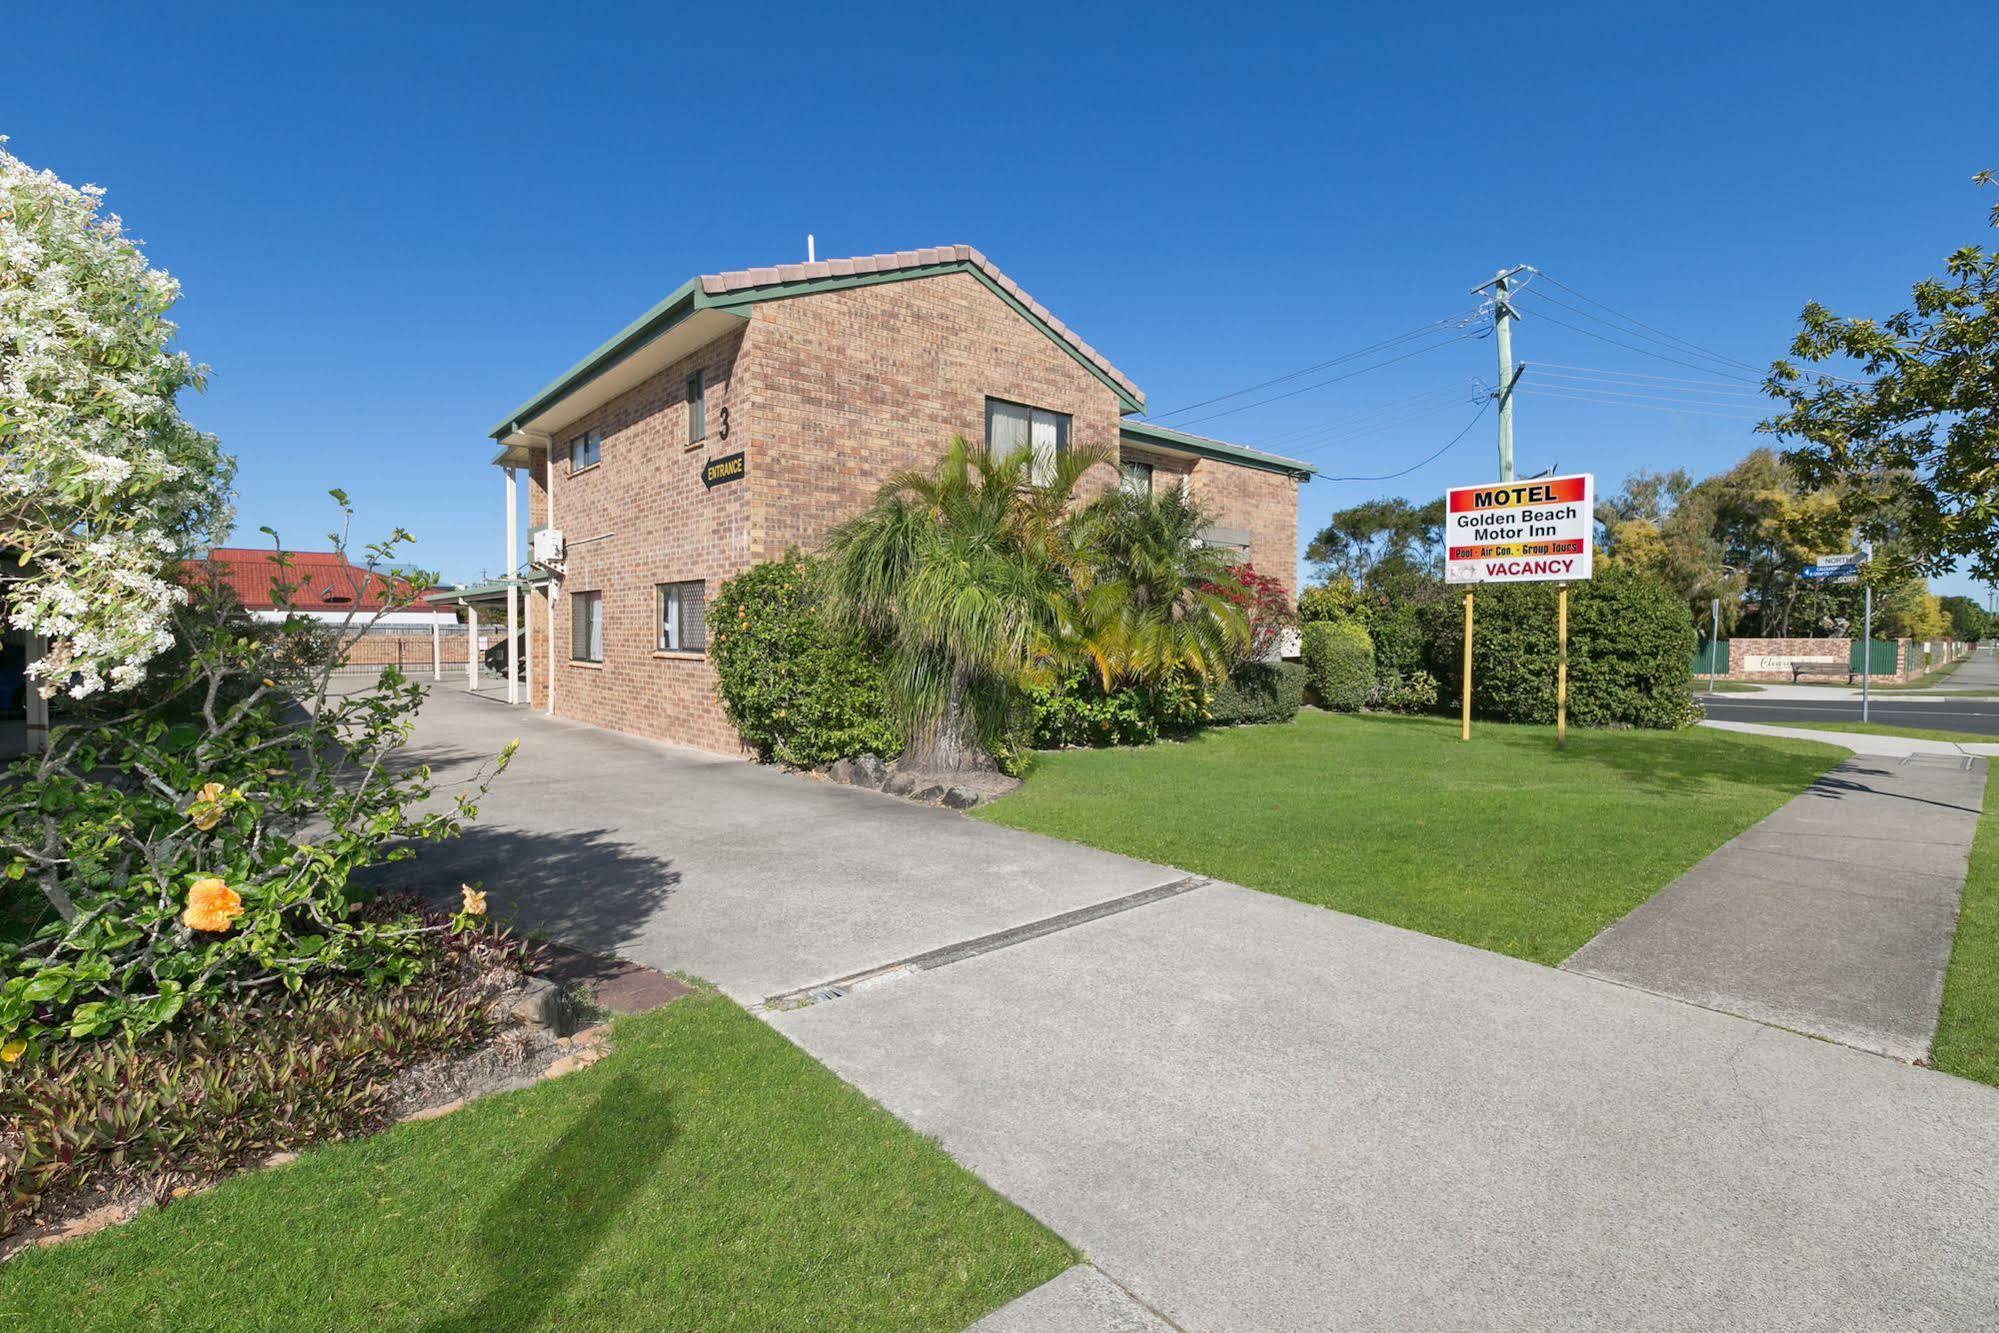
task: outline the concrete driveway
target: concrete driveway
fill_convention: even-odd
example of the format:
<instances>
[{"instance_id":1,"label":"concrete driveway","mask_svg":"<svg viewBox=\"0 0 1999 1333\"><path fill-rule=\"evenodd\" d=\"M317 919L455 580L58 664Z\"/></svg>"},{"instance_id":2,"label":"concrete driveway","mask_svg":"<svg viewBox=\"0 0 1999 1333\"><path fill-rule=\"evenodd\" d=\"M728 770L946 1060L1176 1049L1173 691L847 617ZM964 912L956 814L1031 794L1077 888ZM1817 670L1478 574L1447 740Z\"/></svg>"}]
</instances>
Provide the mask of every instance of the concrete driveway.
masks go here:
<instances>
[{"instance_id":1,"label":"concrete driveway","mask_svg":"<svg viewBox=\"0 0 1999 1333\"><path fill-rule=\"evenodd\" d=\"M1999 1306L1999 1093L1964 1081L1604 981L1549 969L1228 885L1184 882L1173 872L854 792L443 697L428 707L420 741L435 754L471 754L521 731L528 744L454 857L578 942L709 975L746 1000L930 955L768 1020L1079 1247L1107 1282L1182 1328L1527 1327L1991 1327ZM1110 1328L1102 1301L1053 1302L1034 1323L1045 1328ZM1114 899L1128 909L1095 918L1076 909Z\"/></svg>"}]
</instances>

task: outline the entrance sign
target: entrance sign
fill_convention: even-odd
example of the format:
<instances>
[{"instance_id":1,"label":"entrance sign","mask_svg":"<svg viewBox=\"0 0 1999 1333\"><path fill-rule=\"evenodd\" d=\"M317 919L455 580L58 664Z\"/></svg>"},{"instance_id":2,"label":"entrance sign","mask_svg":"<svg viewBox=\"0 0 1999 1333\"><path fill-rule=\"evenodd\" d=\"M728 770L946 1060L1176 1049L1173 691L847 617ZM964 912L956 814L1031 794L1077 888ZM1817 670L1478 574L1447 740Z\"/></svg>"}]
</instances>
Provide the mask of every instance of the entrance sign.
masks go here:
<instances>
[{"instance_id":1,"label":"entrance sign","mask_svg":"<svg viewBox=\"0 0 1999 1333\"><path fill-rule=\"evenodd\" d=\"M1801 577L1837 585L1850 585L1858 582L1862 557L1859 553L1843 553L1816 556L1812 564L1806 566L1801 572Z\"/></svg>"},{"instance_id":2,"label":"entrance sign","mask_svg":"<svg viewBox=\"0 0 1999 1333\"><path fill-rule=\"evenodd\" d=\"M1594 529L1592 474L1577 475L1453 488L1447 492L1444 539L1446 582L1452 584L1563 582L1591 579Z\"/></svg>"},{"instance_id":3,"label":"entrance sign","mask_svg":"<svg viewBox=\"0 0 1999 1333\"><path fill-rule=\"evenodd\" d=\"M703 466L702 479L705 487L711 489L716 486L743 479L746 471L745 455L741 451L712 460Z\"/></svg>"},{"instance_id":4,"label":"entrance sign","mask_svg":"<svg viewBox=\"0 0 1999 1333\"><path fill-rule=\"evenodd\" d=\"M1553 582L1557 584L1556 746L1563 749L1566 740L1568 583L1592 578L1594 527L1592 473L1452 488L1447 491L1445 517L1445 581L1450 584ZM1464 604L1461 741L1470 740L1473 663L1474 590L1467 586Z\"/></svg>"}]
</instances>

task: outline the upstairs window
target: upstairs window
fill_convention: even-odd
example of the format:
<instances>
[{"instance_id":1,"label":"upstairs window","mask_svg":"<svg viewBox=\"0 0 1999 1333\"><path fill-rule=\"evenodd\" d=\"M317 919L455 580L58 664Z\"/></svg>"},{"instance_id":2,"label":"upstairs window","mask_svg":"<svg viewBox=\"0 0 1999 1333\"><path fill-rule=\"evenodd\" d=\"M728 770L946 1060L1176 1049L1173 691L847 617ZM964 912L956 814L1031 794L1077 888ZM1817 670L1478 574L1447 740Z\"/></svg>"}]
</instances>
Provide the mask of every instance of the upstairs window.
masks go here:
<instances>
[{"instance_id":1,"label":"upstairs window","mask_svg":"<svg viewBox=\"0 0 1999 1333\"><path fill-rule=\"evenodd\" d=\"M686 392L688 419L688 431L687 442L690 446L704 440L706 432L705 393L705 373L697 370L687 377Z\"/></svg>"},{"instance_id":2,"label":"upstairs window","mask_svg":"<svg viewBox=\"0 0 1999 1333\"><path fill-rule=\"evenodd\" d=\"M569 471L573 473L595 465L600 461L602 436L600 431L591 431L575 437L568 443Z\"/></svg>"},{"instance_id":3,"label":"upstairs window","mask_svg":"<svg viewBox=\"0 0 1999 1333\"><path fill-rule=\"evenodd\" d=\"M571 622L571 660L602 663L604 644L602 593L598 591L572 593L570 600Z\"/></svg>"},{"instance_id":4,"label":"upstairs window","mask_svg":"<svg viewBox=\"0 0 1999 1333\"><path fill-rule=\"evenodd\" d=\"M658 616L657 650L664 652L705 652L705 581L683 581L656 585Z\"/></svg>"},{"instance_id":5,"label":"upstairs window","mask_svg":"<svg viewBox=\"0 0 1999 1333\"><path fill-rule=\"evenodd\" d=\"M1000 457L1025 449L1032 452L1031 480L1036 485L1046 485L1053 479L1056 460L1068 450L1071 419L1069 415L990 398L986 402L986 445L989 452Z\"/></svg>"},{"instance_id":6,"label":"upstairs window","mask_svg":"<svg viewBox=\"0 0 1999 1333\"><path fill-rule=\"evenodd\" d=\"M1154 469L1152 464L1139 461L1126 461L1121 464L1120 489L1128 495L1149 496L1153 493Z\"/></svg>"}]
</instances>

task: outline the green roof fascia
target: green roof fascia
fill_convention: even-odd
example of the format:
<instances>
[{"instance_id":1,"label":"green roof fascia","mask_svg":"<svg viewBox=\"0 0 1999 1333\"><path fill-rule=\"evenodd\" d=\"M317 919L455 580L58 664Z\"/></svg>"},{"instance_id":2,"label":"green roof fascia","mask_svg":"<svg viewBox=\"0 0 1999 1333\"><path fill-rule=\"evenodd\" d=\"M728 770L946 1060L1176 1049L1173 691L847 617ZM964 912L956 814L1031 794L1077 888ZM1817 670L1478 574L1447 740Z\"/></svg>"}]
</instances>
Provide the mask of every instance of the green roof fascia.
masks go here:
<instances>
[{"instance_id":1,"label":"green roof fascia","mask_svg":"<svg viewBox=\"0 0 1999 1333\"><path fill-rule=\"evenodd\" d=\"M964 272L973 276L1115 394L1124 413L1143 411L1143 401L1115 380L970 260L956 260L871 273L769 284L717 295L697 294L696 303L698 307L726 309L753 304L766 300L787 299L832 291Z\"/></svg>"},{"instance_id":2,"label":"green roof fascia","mask_svg":"<svg viewBox=\"0 0 1999 1333\"><path fill-rule=\"evenodd\" d=\"M491 438L504 439L523 420L529 419L604 372L687 318L700 305L699 278L684 282L680 287L537 392L490 431Z\"/></svg>"},{"instance_id":3,"label":"green roof fascia","mask_svg":"<svg viewBox=\"0 0 1999 1333\"><path fill-rule=\"evenodd\" d=\"M1306 482L1318 470L1308 463L1185 433L1149 423L1127 421L1120 424L1120 436L1141 444L1151 443L1189 452L1205 458L1289 475Z\"/></svg>"},{"instance_id":4,"label":"green roof fascia","mask_svg":"<svg viewBox=\"0 0 1999 1333\"><path fill-rule=\"evenodd\" d=\"M503 595L509 585L507 580L488 580L458 588L447 588L421 594L419 600L434 604L442 604L463 599L492 597ZM548 581L550 577L546 572L537 570L517 577L513 586L524 587L537 586Z\"/></svg>"},{"instance_id":5,"label":"green roof fascia","mask_svg":"<svg viewBox=\"0 0 1999 1333\"><path fill-rule=\"evenodd\" d=\"M1123 415L1143 411L1143 399L1127 390L971 260L957 260L872 273L774 283L713 295L701 290L699 277L687 282L536 393L489 432L494 439L504 439L519 422L540 413L675 326L699 309L734 310L770 300L790 299L831 291L965 272L974 277L1116 395Z\"/></svg>"}]
</instances>

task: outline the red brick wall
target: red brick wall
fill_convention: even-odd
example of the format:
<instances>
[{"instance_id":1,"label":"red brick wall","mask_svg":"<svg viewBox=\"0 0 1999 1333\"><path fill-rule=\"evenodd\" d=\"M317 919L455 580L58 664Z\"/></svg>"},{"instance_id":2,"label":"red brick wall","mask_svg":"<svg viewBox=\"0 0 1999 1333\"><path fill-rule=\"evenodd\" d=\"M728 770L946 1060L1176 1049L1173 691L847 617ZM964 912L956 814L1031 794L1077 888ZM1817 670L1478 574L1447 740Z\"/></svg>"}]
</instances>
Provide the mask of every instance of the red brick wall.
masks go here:
<instances>
[{"instance_id":1,"label":"red brick wall","mask_svg":"<svg viewBox=\"0 0 1999 1333\"><path fill-rule=\"evenodd\" d=\"M1250 537L1248 558L1260 574L1279 580L1294 603L1298 592L1297 571L1298 482L1289 476L1201 459L1193 465L1191 486L1194 498L1214 513L1219 526L1248 530Z\"/></svg>"},{"instance_id":2,"label":"red brick wall","mask_svg":"<svg viewBox=\"0 0 1999 1333\"><path fill-rule=\"evenodd\" d=\"M831 526L862 508L884 481L899 470L930 467L953 434L982 442L987 396L1071 415L1071 444L1116 449L1119 405L1113 392L970 274L874 285L757 305L745 340L743 421L750 451L757 559L777 557L790 545L816 547ZM1098 486L1115 484L1114 471L1104 468Z\"/></svg>"},{"instance_id":3,"label":"red brick wall","mask_svg":"<svg viewBox=\"0 0 1999 1333\"><path fill-rule=\"evenodd\" d=\"M616 729L723 752L741 748L714 698L715 675L705 654L656 652L656 584L703 579L710 595L749 560L749 481L707 489L700 478L705 461L742 448L736 374L743 335L731 334L564 428L554 440L553 524L566 537L565 567L553 610L556 713ZM604 652L600 665L570 660L570 598L592 590L603 594ZM698 368L705 373L707 438L688 447L685 379ZM566 440L592 429L603 432L599 465L569 474ZM537 676L545 675L547 640L535 643ZM719 438L723 407L732 407L730 439ZM531 512L547 505L531 485ZM543 617L537 607L530 620L538 628Z\"/></svg>"},{"instance_id":4,"label":"red brick wall","mask_svg":"<svg viewBox=\"0 0 1999 1333\"><path fill-rule=\"evenodd\" d=\"M832 526L864 507L896 471L931 466L952 434L982 441L988 395L1071 415L1071 444L1117 448L1119 408L1115 393L968 273L839 290L752 306L746 327L558 432L552 490L539 465L528 479L531 524L551 523L566 535L567 564L554 609L556 712L601 725L730 754L741 748L715 697L714 672L705 657L654 654L654 584L703 578L712 600L725 578L792 545L816 548ZM1220 524L1252 531L1252 560L1295 593L1296 484L1288 478L1204 461L1191 465L1195 492L1216 510ZM599 667L569 661L569 596L592 589L605 595L605 662ZM685 449L684 379L697 365L706 371L709 438L700 448ZM539 593L528 600L537 704L546 706L546 619ZM589 428L604 432L600 465L568 476L565 441ZM699 481L703 461L740 450L746 454L746 479L708 490ZM1116 485L1115 470L1094 473L1088 491ZM730 407L730 438L717 439L723 406Z\"/></svg>"}]
</instances>

